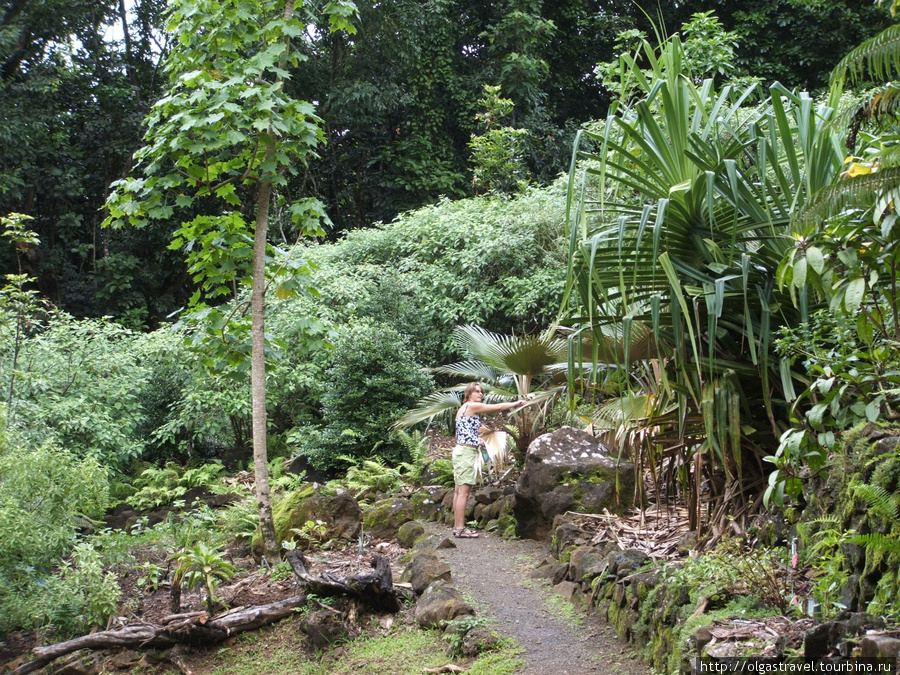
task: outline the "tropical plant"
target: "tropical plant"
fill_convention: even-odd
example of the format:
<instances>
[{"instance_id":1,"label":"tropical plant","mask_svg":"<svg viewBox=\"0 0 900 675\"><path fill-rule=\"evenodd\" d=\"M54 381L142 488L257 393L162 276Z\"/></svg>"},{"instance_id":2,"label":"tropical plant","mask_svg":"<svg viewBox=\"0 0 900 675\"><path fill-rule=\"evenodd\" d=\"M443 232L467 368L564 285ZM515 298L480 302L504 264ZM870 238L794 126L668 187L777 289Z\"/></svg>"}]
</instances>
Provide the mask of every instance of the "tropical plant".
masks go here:
<instances>
[{"instance_id":1,"label":"tropical plant","mask_svg":"<svg viewBox=\"0 0 900 675\"><path fill-rule=\"evenodd\" d=\"M128 498L129 503L137 509L144 510L170 504L185 494L190 488L201 487L209 489L217 489L221 483L221 473L225 470L221 463L206 464L192 468L181 467L173 462L167 462L164 467L147 467L133 483L137 491Z\"/></svg>"},{"instance_id":2,"label":"tropical plant","mask_svg":"<svg viewBox=\"0 0 900 675\"><path fill-rule=\"evenodd\" d=\"M855 530L846 531L841 527L839 518L835 516L825 516L819 518L798 523L798 532L804 543L804 559L813 566L817 573L816 580L813 589L813 595L821 608L823 616L830 617L847 607L840 601L850 578L849 566L845 553L847 545L855 535Z\"/></svg>"},{"instance_id":3,"label":"tropical plant","mask_svg":"<svg viewBox=\"0 0 900 675\"><path fill-rule=\"evenodd\" d=\"M724 525L726 513L745 515L752 502L747 493L761 487L761 458L773 449L781 432L779 402L782 398L779 363L772 353L772 335L777 325L793 325L800 317L775 287L774 274L787 246L787 229L792 215L836 175L841 163L835 135L825 128L833 110L775 84L764 102L755 84L738 90L727 84L719 92L711 79L697 80L679 38L674 36L655 49L647 42L619 59L622 75L641 93L633 102L619 102L604 123L581 134L574 150L567 210L570 228L568 287L563 306L571 329L569 383L571 396L599 383L602 361L630 374L638 361L652 359L656 365L640 365L637 378L619 377L621 395L629 397L639 425L650 432L644 438L651 462L664 466L689 500L692 527L700 527L700 493L705 480L723 471L724 488L711 481L715 525ZM644 355L629 352L635 330L652 336ZM612 335L625 347L615 350L602 349ZM649 392L644 384L650 372L657 380ZM590 378L575 383L587 362Z\"/></svg>"},{"instance_id":4,"label":"tropical plant","mask_svg":"<svg viewBox=\"0 0 900 675\"><path fill-rule=\"evenodd\" d=\"M329 548L331 541L325 541L324 537L326 536L328 529L327 525L323 520L308 520L299 528L291 528L294 538L291 542L295 547L297 543L302 543L304 549L310 550L316 548ZM283 546L289 542L282 542Z\"/></svg>"},{"instance_id":5,"label":"tropical plant","mask_svg":"<svg viewBox=\"0 0 900 675\"><path fill-rule=\"evenodd\" d=\"M293 40L304 37L307 17L295 15L295 0L224 1L180 0L172 5L167 28L178 38L164 65L171 81L165 96L155 103L147 119L146 145L135 156L143 177L118 180L107 202L106 226L145 226L149 220L169 220L179 211L183 220L169 248L185 250L189 270L200 287L191 299L196 341L220 371L240 378L250 365L255 483L265 550L273 559L280 554L273 524L267 468L266 351L265 311L267 290L273 283L282 299L303 288L310 267L303 261L279 254L267 241L271 204L291 173L311 155L324 136L312 105L291 96L285 85L290 75L287 69L305 58L293 45ZM322 205L315 199L301 199L282 204L299 237L321 234ZM356 10L351 1L333 0L323 8L332 30L356 32L350 21ZM231 297L231 304L220 305L222 297Z\"/></svg>"},{"instance_id":6,"label":"tropical plant","mask_svg":"<svg viewBox=\"0 0 900 675\"><path fill-rule=\"evenodd\" d=\"M900 344L900 230L895 202L900 196L900 108L896 76L900 70L900 32L895 24L851 51L832 71L831 101L840 101L846 86L870 78L883 84L850 97L833 124L849 127L847 144L851 153L844 161L845 170L816 192L805 208L796 215L792 228L792 247L787 250L778 270L778 284L789 289L792 300L803 309L810 303L827 303L828 308L813 316L810 329L794 334L785 331L785 340L803 360L805 385L793 407L794 428L785 432L771 461L777 466L765 498L781 503L784 493L796 498L800 491L799 473L805 465L817 471L836 444L836 433L863 421L892 420L900 417L900 359L897 355Z\"/></svg>"},{"instance_id":7,"label":"tropical plant","mask_svg":"<svg viewBox=\"0 0 900 675\"><path fill-rule=\"evenodd\" d=\"M184 549L173 555L172 560L176 563L171 588L180 590L182 586L189 589L202 588L206 591L206 599L208 614L213 615L215 604L220 601L214 596L220 581L227 581L234 577L237 571L236 567L224 558L223 554L203 542L199 542L189 549Z\"/></svg>"},{"instance_id":8,"label":"tropical plant","mask_svg":"<svg viewBox=\"0 0 900 675\"><path fill-rule=\"evenodd\" d=\"M527 184L527 168L522 156L522 145L529 132L525 129L502 126L502 120L513 112L513 101L500 97L500 86L485 85L485 98L479 102L486 109L477 115L484 128L482 134L478 135L473 134L469 146L472 152L473 174L472 182L477 193L493 190L505 194L513 194L522 191Z\"/></svg>"},{"instance_id":9,"label":"tropical plant","mask_svg":"<svg viewBox=\"0 0 900 675\"><path fill-rule=\"evenodd\" d=\"M358 322L346 325L335 340L330 366L326 371L321 385L322 424L304 425L287 434L289 441L295 443L315 467L322 469L344 469L351 460L380 457L394 466L409 459L403 446L390 430L390 424L433 386L432 378L415 359L408 337L390 326L366 322Z\"/></svg>"},{"instance_id":10,"label":"tropical plant","mask_svg":"<svg viewBox=\"0 0 900 675\"><path fill-rule=\"evenodd\" d=\"M469 360L435 368L435 372L481 382L486 391L485 402L490 403L516 398L529 400L529 404L511 414L515 425L508 428L516 443L516 459L522 463L529 443L543 431L549 411L565 385L556 383L555 378L565 366L566 342L547 331L538 336L506 336L493 333L477 326L458 326L453 334L455 342ZM395 421L395 428L409 427L422 422L442 418L451 422L462 401L463 383L431 394L419 401L417 406Z\"/></svg>"}]
</instances>

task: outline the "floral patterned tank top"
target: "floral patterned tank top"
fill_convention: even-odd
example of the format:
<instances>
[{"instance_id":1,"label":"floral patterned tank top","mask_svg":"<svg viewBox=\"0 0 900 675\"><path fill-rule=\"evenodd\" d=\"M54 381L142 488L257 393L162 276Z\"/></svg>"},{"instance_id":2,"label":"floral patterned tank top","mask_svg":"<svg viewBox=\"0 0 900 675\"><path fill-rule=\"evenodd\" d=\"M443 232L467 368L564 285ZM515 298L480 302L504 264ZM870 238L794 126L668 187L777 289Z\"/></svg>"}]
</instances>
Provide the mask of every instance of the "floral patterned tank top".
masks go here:
<instances>
[{"instance_id":1,"label":"floral patterned tank top","mask_svg":"<svg viewBox=\"0 0 900 675\"><path fill-rule=\"evenodd\" d=\"M455 419L457 443L461 445L475 446L479 446L479 431L481 424L480 416L476 415L469 416L464 413L468 404L463 407L462 413Z\"/></svg>"}]
</instances>

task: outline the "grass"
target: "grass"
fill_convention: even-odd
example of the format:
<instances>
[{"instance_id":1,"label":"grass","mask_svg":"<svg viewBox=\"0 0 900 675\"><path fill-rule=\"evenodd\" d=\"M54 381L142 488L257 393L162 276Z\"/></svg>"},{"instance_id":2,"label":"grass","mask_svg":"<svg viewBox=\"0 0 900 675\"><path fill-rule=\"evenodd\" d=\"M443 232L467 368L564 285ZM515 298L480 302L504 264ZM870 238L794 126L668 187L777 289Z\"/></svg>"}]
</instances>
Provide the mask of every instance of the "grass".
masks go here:
<instances>
[{"instance_id":1,"label":"grass","mask_svg":"<svg viewBox=\"0 0 900 675\"><path fill-rule=\"evenodd\" d=\"M436 668L452 662L463 667L472 675L512 675L526 664L520 656L525 650L511 640L504 640L498 650L481 655L473 661L448 657L448 644L442 632L434 630L423 631L411 626L395 626L389 634L364 637L338 645L334 649L318 654L311 654L303 648L304 638L294 620L284 620L277 625L239 635L231 644L206 653L195 652L189 656L189 666L196 675L367 675L420 675L425 668ZM152 668L138 666L132 670L132 675L160 675L177 672L173 665Z\"/></svg>"},{"instance_id":2,"label":"grass","mask_svg":"<svg viewBox=\"0 0 900 675\"><path fill-rule=\"evenodd\" d=\"M545 592L545 600L551 613L563 619L573 625L579 627L584 626L584 616L582 611L577 608L574 604L564 599L561 595L554 593L548 589Z\"/></svg>"}]
</instances>

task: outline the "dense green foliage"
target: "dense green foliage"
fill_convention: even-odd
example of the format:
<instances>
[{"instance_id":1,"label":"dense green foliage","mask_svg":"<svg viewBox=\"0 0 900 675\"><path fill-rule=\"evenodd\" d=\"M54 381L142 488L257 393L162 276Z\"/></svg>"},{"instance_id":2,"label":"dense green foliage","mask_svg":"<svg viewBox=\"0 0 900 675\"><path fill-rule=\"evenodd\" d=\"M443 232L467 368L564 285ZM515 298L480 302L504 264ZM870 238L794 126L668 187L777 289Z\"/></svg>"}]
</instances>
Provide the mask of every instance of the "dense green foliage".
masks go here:
<instances>
[{"instance_id":1,"label":"dense green foliage","mask_svg":"<svg viewBox=\"0 0 900 675\"><path fill-rule=\"evenodd\" d=\"M334 354L321 385L322 424L299 429L299 450L319 468L344 468L349 461L362 459L373 455L381 457L394 464L410 460L398 439L389 433L390 425L433 386L431 378L415 360L413 350L406 344L409 338L386 326L360 324L346 326L335 342Z\"/></svg>"},{"instance_id":2,"label":"dense green foliage","mask_svg":"<svg viewBox=\"0 0 900 675\"><path fill-rule=\"evenodd\" d=\"M802 475L831 468L841 432L858 422L895 418L900 400L896 119L894 28L846 57L827 102L792 87L820 88L835 59L888 21L882 9L806 0L670 3L662 8L662 37L681 24L683 37L644 43L657 7L595 0L413 3L407 0L361 6L356 35L339 19L303 15L237 33L222 29L248 19L243 2L203 4L223 24L191 24L193 0L174 16L189 54L158 45L161 3L143 0L124 18L119 3L6 2L0 18L0 210L7 233L1 263L11 274L0 294L0 382L9 439L0 444L0 632L38 626L70 633L103 623L117 604L118 588L108 570L139 542L181 562L184 582L203 585L212 610L225 527L238 538L256 530L259 522L245 502L227 510L217 531L209 510L122 535L79 536L110 502L107 487L147 508L172 503L197 484L220 489L219 472L250 462L250 388L243 371L250 327L237 320L247 307L254 209L274 204L265 258L281 266L268 279L268 430L275 489L298 480L282 474L282 457L302 452L316 469L350 469L348 485L384 488L416 473L422 438L392 433L391 424L433 388L481 377L498 396L528 395L537 384L546 390L518 418L519 451L543 427L566 370L572 410L593 420L689 502L695 526L706 509L717 526L739 527L765 496L778 504L803 506ZM842 521L808 544L833 559L816 591L829 602L848 578L840 546L857 542L874 564L896 561L896 528L889 519L857 540ZM896 456L847 494L896 517ZM139 333L191 299L199 320ZM731 565L735 585L777 562L761 553L758 569L741 568L736 555L706 562ZM159 100L155 61L168 54L172 88ZM331 216L331 242L295 244L305 234L316 233L323 213ZM888 80L880 89L841 99L845 87L865 79ZM560 181L577 127L593 119L578 139L570 182ZM569 363L559 364L563 339L541 331L557 322L561 306ZM897 575L878 591L874 608L889 613ZM112 20L127 26L122 45L101 39ZM758 583L783 610L784 591L763 575ZM144 149L130 165L144 112L150 112ZM98 230L104 215L142 227ZM855 155L842 165L848 117ZM106 215L99 209L111 184L119 187ZM159 569L148 563L145 583L159 583ZM470 361L427 372L462 356ZM115 183L136 168L144 175Z\"/></svg>"},{"instance_id":3,"label":"dense green foliage","mask_svg":"<svg viewBox=\"0 0 900 675\"><path fill-rule=\"evenodd\" d=\"M80 458L50 441L33 446L15 435L0 439L0 634L17 628L56 625L65 632L86 628L93 622L104 622L112 609L108 607L103 617L91 612L89 605L102 594L108 597L117 591L115 580L106 582L90 546L76 554L74 563L55 576L51 573L74 545L81 518L101 516L108 505L107 469L94 458Z\"/></svg>"},{"instance_id":4,"label":"dense green foliage","mask_svg":"<svg viewBox=\"0 0 900 675\"><path fill-rule=\"evenodd\" d=\"M477 118L484 85L502 86L502 95L515 103L506 125L530 133L520 148L529 179L546 185L567 167L572 137L581 123L604 117L610 101L610 83L594 77L595 64L613 59L616 34L632 27L653 35L648 16L672 33L698 11L713 11L735 38L734 72L794 86L821 87L836 59L884 24L888 15L867 3L785 0L736 4L722 0L694 0L682 3L520 0L489 4L461 0L421 3L359 3L358 34L332 33L325 18L311 18L300 48L308 61L290 69L289 95L315 102L328 139L318 158L299 168L284 192L289 203L311 196L321 198L336 233L382 221L445 196L455 198L473 193L470 138L483 132ZM0 6L0 215L15 211L32 215L43 246L27 251L27 269L43 295L75 316L114 315L133 327L156 325L185 302L194 289L180 254L166 249L174 225L161 221L141 230L102 231L103 205L110 184L131 172L131 153L141 145L141 121L161 94L160 64L170 48L162 28L167 3L162 0L79 2L16 0ZM285 216L272 242L292 243L296 236ZM9 271L15 263L5 251L0 262Z\"/></svg>"}]
</instances>

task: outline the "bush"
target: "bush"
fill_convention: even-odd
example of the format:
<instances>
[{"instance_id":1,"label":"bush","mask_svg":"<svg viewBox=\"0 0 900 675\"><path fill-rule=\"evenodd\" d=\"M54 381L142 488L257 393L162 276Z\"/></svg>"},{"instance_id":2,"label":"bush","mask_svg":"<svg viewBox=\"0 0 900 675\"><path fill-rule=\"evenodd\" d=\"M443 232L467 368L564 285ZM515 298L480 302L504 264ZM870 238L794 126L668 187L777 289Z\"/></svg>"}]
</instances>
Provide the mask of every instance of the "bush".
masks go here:
<instances>
[{"instance_id":1,"label":"bush","mask_svg":"<svg viewBox=\"0 0 900 675\"><path fill-rule=\"evenodd\" d=\"M450 334L460 324L479 324L499 333L532 334L554 321L565 283L566 247L563 224L565 209L565 180L546 188L530 189L514 199L494 196L443 202L402 215L395 221L376 228L351 232L342 241L309 250L321 268L312 278L321 295L316 315L338 324L360 317L391 325L413 338L411 343L419 361L433 365L448 362L453 352Z\"/></svg>"},{"instance_id":2,"label":"bush","mask_svg":"<svg viewBox=\"0 0 900 675\"><path fill-rule=\"evenodd\" d=\"M106 320L77 320L65 314L56 314L40 330L22 342L18 356L15 380L10 388L8 368L4 370L3 391L10 391L8 421L37 444L51 436L61 446L80 456L97 456L105 465L122 467L143 453L144 439L139 432L145 421L142 399L150 371L141 364L138 346L141 336ZM14 347L7 335L0 347L9 354Z\"/></svg>"},{"instance_id":3,"label":"bush","mask_svg":"<svg viewBox=\"0 0 900 675\"><path fill-rule=\"evenodd\" d=\"M411 459L396 435L389 432L390 425L419 398L433 389L433 381L415 360L406 338L391 327L359 324L346 329L336 341L332 364L326 374L325 390L322 399L323 408L322 427L304 427L293 437L301 439L301 449L313 465L320 469L345 468L348 462L342 456L357 459L378 456L393 464Z\"/></svg>"},{"instance_id":4,"label":"bush","mask_svg":"<svg viewBox=\"0 0 900 675\"><path fill-rule=\"evenodd\" d=\"M77 458L74 454L50 445L32 449L17 442L7 443L5 437L0 443L0 592L0 633L22 628L34 628L53 623L67 632L75 630L87 621L101 622L101 616L117 596L110 580L98 571L99 567L86 549L76 555L74 564L55 577L52 572L63 560L74 544L81 517L101 515L108 506L106 470L93 458Z\"/></svg>"}]
</instances>

